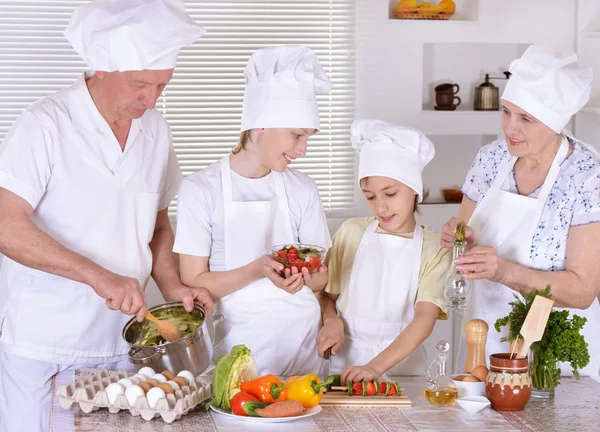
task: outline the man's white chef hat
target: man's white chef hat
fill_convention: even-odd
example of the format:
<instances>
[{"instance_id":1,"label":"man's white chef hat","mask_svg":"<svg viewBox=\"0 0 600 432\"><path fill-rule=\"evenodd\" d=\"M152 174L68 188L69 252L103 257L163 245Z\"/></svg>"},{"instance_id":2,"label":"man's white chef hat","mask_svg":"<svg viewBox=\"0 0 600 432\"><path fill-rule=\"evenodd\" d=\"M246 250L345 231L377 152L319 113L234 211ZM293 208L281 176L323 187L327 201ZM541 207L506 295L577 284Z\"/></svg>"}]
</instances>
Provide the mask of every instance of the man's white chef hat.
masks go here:
<instances>
[{"instance_id":1,"label":"man's white chef hat","mask_svg":"<svg viewBox=\"0 0 600 432\"><path fill-rule=\"evenodd\" d=\"M377 120L355 120L351 128L352 145L359 152L359 182L364 178L372 176L385 176L406 184L418 194L420 203L423 197L422 170L433 158L435 154L434 145L421 131Z\"/></svg>"},{"instance_id":2,"label":"man's white chef hat","mask_svg":"<svg viewBox=\"0 0 600 432\"><path fill-rule=\"evenodd\" d=\"M573 115L579 111L589 100L593 74L591 69L577 66L577 54L557 52L548 47L537 45L531 45L526 51L521 58L513 61L508 69L512 73L501 98L518 106L552 129L557 133L561 133Z\"/></svg>"},{"instance_id":3,"label":"man's white chef hat","mask_svg":"<svg viewBox=\"0 0 600 432\"><path fill-rule=\"evenodd\" d=\"M181 0L95 0L75 8L70 21L64 33L70 43L91 69L102 71L165 70L174 68L180 49L198 40L205 32L186 11Z\"/></svg>"},{"instance_id":4,"label":"man's white chef hat","mask_svg":"<svg viewBox=\"0 0 600 432\"><path fill-rule=\"evenodd\" d=\"M260 49L252 55L245 69L246 86L244 96L241 126L241 132L256 128L295 128L320 129L320 121L316 94L326 94L332 89L332 84L316 55L312 50L304 46L294 46L288 45Z\"/></svg>"}]
</instances>

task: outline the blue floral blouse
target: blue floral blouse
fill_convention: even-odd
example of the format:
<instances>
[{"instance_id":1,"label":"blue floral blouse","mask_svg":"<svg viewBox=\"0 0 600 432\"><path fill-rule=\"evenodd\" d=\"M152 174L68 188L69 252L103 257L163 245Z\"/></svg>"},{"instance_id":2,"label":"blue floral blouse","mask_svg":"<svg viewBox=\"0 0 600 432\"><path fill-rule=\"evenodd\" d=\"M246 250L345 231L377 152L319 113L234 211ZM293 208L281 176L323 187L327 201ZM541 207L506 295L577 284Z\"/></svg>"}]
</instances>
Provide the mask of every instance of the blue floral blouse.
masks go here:
<instances>
[{"instance_id":1,"label":"blue floral blouse","mask_svg":"<svg viewBox=\"0 0 600 432\"><path fill-rule=\"evenodd\" d=\"M569 227L600 222L600 160L592 151L575 141L573 152L561 163L559 175L551 191L534 236L530 256L536 269L556 271L565 269ZM490 187L503 163L511 157L505 139L500 139L481 148L470 169L462 189L463 193L472 201L479 203ZM508 177L502 186L503 190L518 193L514 175ZM528 196L535 198L539 195L541 187Z\"/></svg>"}]
</instances>

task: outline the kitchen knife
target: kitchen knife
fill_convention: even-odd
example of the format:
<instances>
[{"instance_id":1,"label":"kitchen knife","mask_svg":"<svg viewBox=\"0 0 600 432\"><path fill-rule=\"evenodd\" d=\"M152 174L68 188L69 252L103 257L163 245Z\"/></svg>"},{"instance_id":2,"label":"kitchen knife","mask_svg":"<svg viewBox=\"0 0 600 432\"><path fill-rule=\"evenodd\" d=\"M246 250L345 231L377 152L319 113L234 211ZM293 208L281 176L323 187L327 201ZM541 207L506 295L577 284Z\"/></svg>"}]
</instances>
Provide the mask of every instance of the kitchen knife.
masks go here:
<instances>
[{"instance_id":1,"label":"kitchen knife","mask_svg":"<svg viewBox=\"0 0 600 432\"><path fill-rule=\"evenodd\" d=\"M331 353L331 347L324 352L325 365L324 363L324 372L323 381L324 381L328 378L330 373Z\"/></svg>"}]
</instances>

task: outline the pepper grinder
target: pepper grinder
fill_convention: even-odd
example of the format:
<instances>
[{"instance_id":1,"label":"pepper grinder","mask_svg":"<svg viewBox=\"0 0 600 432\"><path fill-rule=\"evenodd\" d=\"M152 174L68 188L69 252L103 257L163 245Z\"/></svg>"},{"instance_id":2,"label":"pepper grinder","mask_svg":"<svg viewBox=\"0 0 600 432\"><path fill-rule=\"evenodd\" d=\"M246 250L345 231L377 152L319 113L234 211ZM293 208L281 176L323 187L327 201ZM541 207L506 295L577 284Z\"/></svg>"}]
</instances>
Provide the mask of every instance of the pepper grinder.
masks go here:
<instances>
[{"instance_id":1,"label":"pepper grinder","mask_svg":"<svg viewBox=\"0 0 600 432\"><path fill-rule=\"evenodd\" d=\"M468 321L465 327L466 333L466 338L467 350L464 371L467 373L471 373L474 368L480 365L483 365L487 367L485 350L487 339L487 335L489 328L487 323L480 319L473 319Z\"/></svg>"}]
</instances>

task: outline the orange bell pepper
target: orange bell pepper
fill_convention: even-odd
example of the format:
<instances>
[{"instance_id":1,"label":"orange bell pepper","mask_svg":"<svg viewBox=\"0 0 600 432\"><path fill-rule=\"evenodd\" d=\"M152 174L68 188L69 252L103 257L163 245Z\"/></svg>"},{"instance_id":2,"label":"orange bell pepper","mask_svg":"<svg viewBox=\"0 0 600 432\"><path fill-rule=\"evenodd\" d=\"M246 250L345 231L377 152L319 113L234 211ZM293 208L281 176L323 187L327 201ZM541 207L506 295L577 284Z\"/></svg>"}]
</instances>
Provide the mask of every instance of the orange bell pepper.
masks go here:
<instances>
[{"instance_id":1,"label":"orange bell pepper","mask_svg":"<svg viewBox=\"0 0 600 432\"><path fill-rule=\"evenodd\" d=\"M317 405L321 402L324 392L333 381L334 377L329 377L324 383L314 374L307 374L309 375L290 377L285 384L287 392L287 399L300 402L306 409Z\"/></svg>"},{"instance_id":2,"label":"orange bell pepper","mask_svg":"<svg viewBox=\"0 0 600 432\"><path fill-rule=\"evenodd\" d=\"M279 378L274 375L270 374L250 381L243 382L240 387L241 391L254 396L264 403L269 404L286 400L286 391L285 386Z\"/></svg>"}]
</instances>

